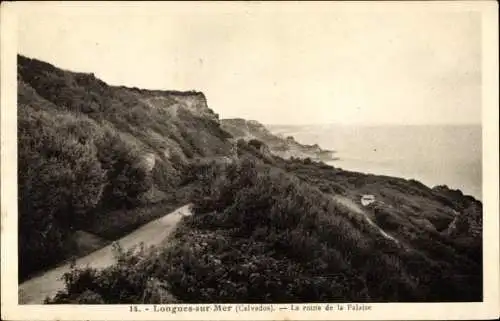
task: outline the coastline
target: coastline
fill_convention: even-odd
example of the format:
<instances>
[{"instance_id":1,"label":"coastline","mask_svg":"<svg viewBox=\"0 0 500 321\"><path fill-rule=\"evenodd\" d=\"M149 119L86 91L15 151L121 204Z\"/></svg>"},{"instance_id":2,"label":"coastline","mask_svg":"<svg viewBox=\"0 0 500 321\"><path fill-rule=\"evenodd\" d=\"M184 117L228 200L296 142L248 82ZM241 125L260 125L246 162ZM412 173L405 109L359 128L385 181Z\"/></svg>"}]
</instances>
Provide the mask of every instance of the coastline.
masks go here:
<instances>
[{"instance_id":1,"label":"coastline","mask_svg":"<svg viewBox=\"0 0 500 321\"><path fill-rule=\"evenodd\" d=\"M471 196L480 201L483 202L482 188L473 184L468 185L460 184L457 180L453 181L454 180L443 181L439 179L416 174L409 171L405 172L397 169L385 166L382 164L375 161L367 160L356 160L339 157L337 159L326 162L327 164L340 169L348 171L369 174L394 177L417 180L430 188L441 185L445 185L449 188L455 190L459 190L466 196Z\"/></svg>"},{"instance_id":2,"label":"coastline","mask_svg":"<svg viewBox=\"0 0 500 321\"><path fill-rule=\"evenodd\" d=\"M456 189L479 200L483 200L482 175L481 125L428 125L391 126L380 125L376 126L336 125L279 125L267 125L270 131L276 135L291 135L301 142L307 144L318 144L321 148L334 149L336 159L324 161L332 166L350 171L418 180L429 187L440 185L446 185L452 189ZM456 141L462 141L468 148L457 148Z\"/></svg>"}]
</instances>

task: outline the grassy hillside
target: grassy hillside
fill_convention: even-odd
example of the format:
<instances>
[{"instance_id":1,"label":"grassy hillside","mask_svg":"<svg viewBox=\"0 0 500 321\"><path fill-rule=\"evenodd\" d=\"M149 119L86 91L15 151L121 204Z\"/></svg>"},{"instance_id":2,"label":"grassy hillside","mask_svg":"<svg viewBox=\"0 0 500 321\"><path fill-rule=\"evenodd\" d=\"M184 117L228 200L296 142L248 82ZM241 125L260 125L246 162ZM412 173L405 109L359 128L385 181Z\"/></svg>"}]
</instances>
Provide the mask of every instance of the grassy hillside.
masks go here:
<instances>
[{"instance_id":1,"label":"grassy hillside","mask_svg":"<svg viewBox=\"0 0 500 321\"><path fill-rule=\"evenodd\" d=\"M118 251L117 264L103 270L76 269L65 276L66 288L48 302L55 303L264 302L350 302L480 301L482 297L482 204L473 198L441 186L430 188L414 180L344 171L311 159L279 158L268 144L253 137L247 141L237 134L233 137L222 128L216 114L208 108L203 94L196 92L155 91L109 86L91 75L65 71L39 61L19 57L19 218L20 270L22 278L67 258L75 233L98 244L115 239L182 203L192 202L194 215L185 218L172 237L161 247L126 253ZM359 200L366 194L374 195L376 202L364 207Z\"/></svg>"},{"instance_id":2,"label":"grassy hillside","mask_svg":"<svg viewBox=\"0 0 500 321\"><path fill-rule=\"evenodd\" d=\"M200 157L228 154L231 145L226 138L230 136L220 128L216 115L207 107L204 95L198 92L152 91L109 86L92 75L61 70L45 62L18 56L18 102L19 174L20 274L21 278L44 267L49 266L65 258L65 249L74 230L81 229L95 230L94 225L105 231L109 225L118 225L114 232L99 235L113 238L165 212L150 213L148 204L164 201L179 201L174 194L182 180L182 173L190 160ZM136 212L127 210L147 206L142 220L136 220Z\"/></svg>"},{"instance_id":3,"label":"grassy hillside","mask_svg":"<svg viewBox=\"0 0 500 321\"><path fill-rule=\"evenodd\" d=\"M74 271L67 281L67 289L59 293L52 303L90 302L101 303L128 302L164 303L178 301L189 303L214 302L411 302L478 301L482 300L482 270L481 241L477 234L464 234L458 238L447 233L448 226L462 206L466 206L473 217L480 214L481 204L473 199L452 197L453 192L446 189L433 190L415 181L342 171L321 163L298 160L270 159L248 144L240 160L229 163L215 162L192 168L195 184L191 197L194 215L185 219L167 246L143 251L136 255L121 253L117 265L101 271L87 269ZM361 215L336 200L340 198L356 201L355 194L378 191L380 201L365 209L366 214L397 241L385 237ZM145 275L152 277L154 281L148 281Z\"/></svg>"}]
</instances>

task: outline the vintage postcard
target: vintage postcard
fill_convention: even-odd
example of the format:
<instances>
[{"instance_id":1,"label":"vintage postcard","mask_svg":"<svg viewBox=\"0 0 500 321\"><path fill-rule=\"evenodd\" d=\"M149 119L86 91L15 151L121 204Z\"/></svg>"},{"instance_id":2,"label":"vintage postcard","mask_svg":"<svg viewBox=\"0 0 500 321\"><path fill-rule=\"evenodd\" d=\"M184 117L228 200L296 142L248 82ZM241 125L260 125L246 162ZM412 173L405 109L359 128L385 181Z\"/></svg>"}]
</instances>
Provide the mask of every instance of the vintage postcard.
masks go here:
<instances>
[{"instance_id":1,"label":"vintage postcard","mask_svg":"<svg viewBox=\"0 0 500 321\"><path fill-rule=\"evenodd\" d=\"M1 260L2 320L426 320L493 319L499 316L498 5L495 1L321 2L32 2L1 3Z\"/></svg>"}]
</instances>

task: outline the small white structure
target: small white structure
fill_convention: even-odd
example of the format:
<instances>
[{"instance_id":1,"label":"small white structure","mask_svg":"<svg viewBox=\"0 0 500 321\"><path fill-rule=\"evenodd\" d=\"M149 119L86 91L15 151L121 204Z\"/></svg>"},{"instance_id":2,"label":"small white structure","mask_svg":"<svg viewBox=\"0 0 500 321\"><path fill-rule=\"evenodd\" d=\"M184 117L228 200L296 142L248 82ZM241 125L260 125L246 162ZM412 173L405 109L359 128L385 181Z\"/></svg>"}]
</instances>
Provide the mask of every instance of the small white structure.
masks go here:
<instances>
[{"instance_id":1,"label":"small white structure","mask_svg":"<svg viewBox=\"0 0 500 321\"><path fill-rule=\"evenodd\" d=\"M361 203L363 206L367 206L375 202L375 196L370 194L366 194L361 197Z\"/></svg>"},{"instance_id":2,"label":"small white structure","mask_svg":"<svg viewBox=\"0 0 500 321\"><path fill-rule=\"evenodd\" d=\"M140 160L139 166L150 172L154 167L156 159L155 154L151 153L147 153L143 155L142 156Z\"/></svg>"}]
</instances>

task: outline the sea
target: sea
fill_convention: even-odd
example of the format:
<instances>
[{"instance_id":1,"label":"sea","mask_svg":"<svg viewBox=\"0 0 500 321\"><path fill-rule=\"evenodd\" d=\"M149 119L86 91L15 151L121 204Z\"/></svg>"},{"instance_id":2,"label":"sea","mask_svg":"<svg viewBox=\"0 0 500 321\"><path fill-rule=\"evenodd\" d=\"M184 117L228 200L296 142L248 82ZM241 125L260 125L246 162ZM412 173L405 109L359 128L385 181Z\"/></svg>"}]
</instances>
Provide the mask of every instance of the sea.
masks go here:
<instances>
[{"instance_id":1,"label":"sea","mask_svg":"<svg viewBox=\"0 0 500 321\"><path fill-rule=\"evenodd\" d=\"M328 163L333 166L347 170L368 173L415 179L430 187L438 185L445 185L453 189L460 189L464 194L474 196L477 200L482 200L482 131L480 125L336 125L267 125L271 132L287 136L293 136L298 142L306 144L317 144L324 149L334 150L338 159Z\"/></svg>"}]
</instances>

